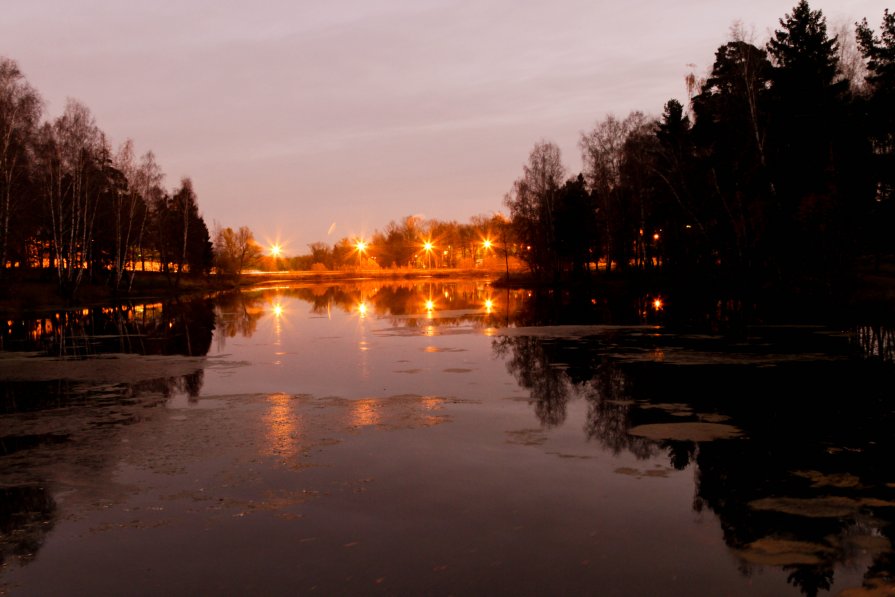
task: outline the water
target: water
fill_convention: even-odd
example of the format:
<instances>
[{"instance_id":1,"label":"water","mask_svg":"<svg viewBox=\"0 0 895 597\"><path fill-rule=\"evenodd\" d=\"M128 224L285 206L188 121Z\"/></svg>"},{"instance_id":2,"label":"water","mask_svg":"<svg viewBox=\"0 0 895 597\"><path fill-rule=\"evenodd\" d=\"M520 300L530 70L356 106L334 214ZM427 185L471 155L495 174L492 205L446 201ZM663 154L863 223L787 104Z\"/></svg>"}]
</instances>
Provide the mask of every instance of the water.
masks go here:
<instances>
[{"instance_id":1,"label":"water","mask_svg":"<svg viewBox=\"0 0 895 597\"><path fill-rule=\"evenodd\" d=\"M0 365L0 590L13 595L194 594L395 594L806 595L892 589L895 492L892 387L892 332L882 327L748 327L732 335L670 324L673 304L656 306L653 295L617 307L601 299L492 289L480 281L408 282L270 288L198 301L82 310L6 321Z\"/></svg>"}]
</instances>

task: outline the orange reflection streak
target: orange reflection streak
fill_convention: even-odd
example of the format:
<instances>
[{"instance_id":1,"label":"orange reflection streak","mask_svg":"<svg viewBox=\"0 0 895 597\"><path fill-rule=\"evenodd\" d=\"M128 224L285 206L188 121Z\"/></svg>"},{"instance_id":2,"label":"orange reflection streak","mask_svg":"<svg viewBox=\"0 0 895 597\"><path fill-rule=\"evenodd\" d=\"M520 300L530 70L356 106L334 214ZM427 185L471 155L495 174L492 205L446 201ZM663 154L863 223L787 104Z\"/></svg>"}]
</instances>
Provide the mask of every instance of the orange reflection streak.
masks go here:
<instances>
[{"instance_id":1,"label":"orange reflection streak","mask_svg":"<svg viewBox=\"0 0 895 597\"><path fill-rule=\"evenodd\" d=\"M433 396L426 396L421 399L421 403L422 407L426 410L439 410L441 406L445 401L445 399Z\"/></svg>"},{"instance_id":2,"label":"orange reflection streak","mask_svg":"<svg viewBox=\"0 0 895 597\"><path fill-rule=\"evenodd\" d=\"M378 411L379 405L379 401L375 399L360 399L352 402L350 413L351 425L355 427L361 427L378 425L380 421L381 417Z\"/></svg>"},{"instance_id":3,"label":"orange reflection streak","mask_svg":"<svg viewBox=\"0 0 895 597\"><path fill-rule=\"evenodd\" d=\"M423 424L430 426L436 425L444 421L443 416L436 414L431 414L432 411L440 411L446 399L433 396L426 396L421 399L420 404L423 411L430 411L430 412L423 412L422 415Z\"/></svg>"},{"instance_id":4,"label":"orange reflection streak","mask_svg":"<svg viewBox=\"0 0 895 597\"><path fill-rule=\"evenodd\" d=\"M279 393L267 396L267 401L270 407L263 419L265 427L266 453L272 456L285 460L293 458L299 454L300 418L294 411L292 404L292 397L287 394Z\"/></svg>"}]
</instances>

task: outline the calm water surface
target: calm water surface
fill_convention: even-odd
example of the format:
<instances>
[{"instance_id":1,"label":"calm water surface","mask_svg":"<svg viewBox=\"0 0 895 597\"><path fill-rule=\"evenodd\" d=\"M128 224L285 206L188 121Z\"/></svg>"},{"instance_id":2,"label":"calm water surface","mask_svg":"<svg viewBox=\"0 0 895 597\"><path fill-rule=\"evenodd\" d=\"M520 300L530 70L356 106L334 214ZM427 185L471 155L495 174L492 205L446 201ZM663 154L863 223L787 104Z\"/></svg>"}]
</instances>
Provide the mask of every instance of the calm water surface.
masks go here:
<instances>
[{"instance_id":1,"label":"calm water surface","mask_svg":"<svg viewBox=\"0 0 895 597\"><path fill-rule=\"evenodd\" d=\"M732 335L666 325L673 307L643 296L628 307L611 309L600 297L568 297L493 290L481 281L274 287L198 301L83 310L5 321L0 368L0 595L306 594L865 595L893 591L895 494L892 332L888 328L751 327Z\"/></svg>"}]
</instances>

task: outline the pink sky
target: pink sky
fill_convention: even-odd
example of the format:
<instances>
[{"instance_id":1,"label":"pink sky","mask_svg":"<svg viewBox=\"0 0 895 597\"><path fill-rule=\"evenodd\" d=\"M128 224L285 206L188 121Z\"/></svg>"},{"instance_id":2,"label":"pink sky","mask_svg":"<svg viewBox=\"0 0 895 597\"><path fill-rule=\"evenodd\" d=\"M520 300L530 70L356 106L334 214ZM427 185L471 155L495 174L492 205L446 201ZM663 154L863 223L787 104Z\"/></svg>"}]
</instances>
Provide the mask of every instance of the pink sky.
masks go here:
<instances>
[{"instance_id":1,"label":"pink sky","mask_svg":"<svg viewBox=\"0 0 895 597\"><path fill-rule=\"evenodd\" d=\"M116 145L130 136L139 153L153 149L173 188L182 176L192 177L206 221L232 227L248 225L260 241L282 239L291 255L306 252L308 243L363 235L410 214L466 222L470 216L503 209L502 201L536 140L557 142L570 173L582 168L577 143L580 133L611 112L623 117L632 109L658 115L668 98L685 99L684 78L692 63L704 75L734 21L741 20L761 44L797 0L677 0L454 1L442 0L257 0L251 3L215 0L124 2L117 0L5 0L0 25L0 54L15 60L46 101L50 118L59 115L68 96L84 102ZM887 4L886 0L814 0L810 6L824 11L830 26L866 17L876 29Z\"/></svg>"}]
</instances>

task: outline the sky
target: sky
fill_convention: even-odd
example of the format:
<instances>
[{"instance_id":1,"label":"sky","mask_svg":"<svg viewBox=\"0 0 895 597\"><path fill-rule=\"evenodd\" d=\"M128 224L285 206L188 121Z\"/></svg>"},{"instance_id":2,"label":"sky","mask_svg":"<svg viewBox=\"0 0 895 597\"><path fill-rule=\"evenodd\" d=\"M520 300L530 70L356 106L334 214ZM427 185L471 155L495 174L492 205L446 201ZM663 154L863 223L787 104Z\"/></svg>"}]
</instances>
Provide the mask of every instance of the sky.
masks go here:
<instances>
[{"instance_id":1,"label":"sky","mask_svg":"<svg viewBox=\"0 0 895 597\"><path fill-rule=\"evenodd\" d=\"M3 0L0 28L0 55L13 59L46 102L46 118L57 118L69 97L86 104L114 145L132 138L139 154L151 149L166 174L166 186L174 189L185 175L191 178L208 226L249 227L261 243L284 242L288 254L306 253L308 243L363 237L409 215L467 222L471 216L504 210L503 199L538 140L556 142L570 174L582 170L578 139L610 113L622 118L634 109L658 116L668 98L686 99L685 74L705 75L735 22L740 22L762 45L797 0L622 0L468 0L134 0ZM866 18L877 29L889 0L813 0L810 7L823 10L830 27Z\"/></svg>"}]
</instances>

